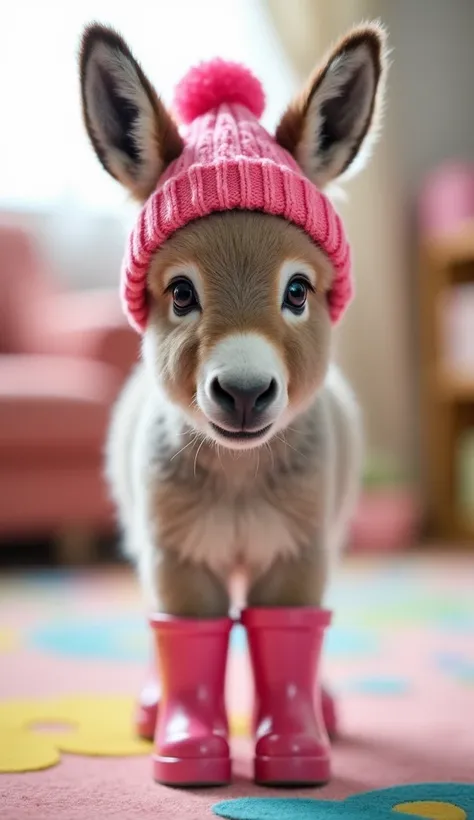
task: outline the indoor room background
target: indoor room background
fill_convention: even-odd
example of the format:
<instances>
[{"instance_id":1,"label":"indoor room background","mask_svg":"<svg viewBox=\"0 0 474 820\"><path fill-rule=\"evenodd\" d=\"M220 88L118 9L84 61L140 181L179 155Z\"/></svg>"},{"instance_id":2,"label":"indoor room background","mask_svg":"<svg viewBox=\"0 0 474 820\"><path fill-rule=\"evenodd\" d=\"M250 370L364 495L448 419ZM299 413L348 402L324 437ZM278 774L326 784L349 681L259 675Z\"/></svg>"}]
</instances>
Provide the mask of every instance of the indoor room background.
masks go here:
<instances>
[{"instance_id":1,"label":"indoor room background","mask_svg":"<svg viewBox=\"0 0 474 820\"><path fill-rule=\"evenodd\" d=\"M376 789L391 795L363 804L361 817L392 817L392 786L435 783L423 792L425 816L456 820L473 816L474 585L474 2L470 0L85 0L12 0L0 3L0 641L0 814L4 820L110 818L205 820L218 797L212 791L177 793L152 783L147 760L151 747L132 732L135 703L149 664L149 639L138 582L121 555L114 511L104 479L104 444L112 406L139 355L139 339L121 312L118 272L136 208L93 156L81 116L77 55L83 25L95 19L120 30L168 106L175 86L191 66L216 55L246 64L263 83L267 99L263 122L271 131L291 98L332 43L359 22L378 18L387 28L391 53L383 128L370 163L335 198L353 249L355 298L336 332L335 355L359 399L364 418L365 452L362 486L345 553L328 595L335 614L325 647L325 673L336 704L340 737L334 741L334 778L322 792L304 791L305 797L339 800ZM235 627L230 648L227 691L236 761L231 797L263 794L252 783L250 742L253 695L243 630ZM433 799L457 810L433 813ZM416 800L407 785L399 804Z\"/></svg>"},{"instance_id":2,"label":"indoor room background","mask_svg":"<svg viewBox=\"0 0 474 820\"><path fill-rule=\"evenodd\" d=\"M76 56L80 29L89 18L108 21L126 34L167 103L186 66L217 53L246 62L262 80L267 91L266 125L274 126L286 101L327 46L353 22L378 16L389 28L392 56L383 137L366 172L345 185L345 198L339 203L354 250L357 298L338 332L337 357L357 392L364 412L366 439L365 491L354 527L354 543L367 548L372 541L401 549L425 536L466 541L472 534L474 377L472 327L471 247L466 248L465 273L434 273L444 251L436 247L427 263L423 248L433 239L454 235L473 215L473 123L471 32L474 24L474 6L467 0L398 0L350 0L329 4L315 0L241 0L159 3L111 3L106 0L60 5L20 1L2 8L1 95L7 112L0 136L0 218L4 245L0 265L3 287L1 379L0 537L7 542L40 537L68 544L61 558L66 558L73 541L89 541L100 531L110 532L110 513L101 480L99 444L115 389L137 354L135 337L127 331L118 309L117 281L123 246L134 211L117 184L104 173L89 150L79 108ZM65 386L57 356L72 355L81 372ZM63 328L48 328L47 316L53 314L53 293L64 298ZM87 356L108 363L110 382L87 369ZM10 227L21 226L25 247L13 247ZM73 422L54 427L62 403ZM432 295L444 275L457 287ZM63 488L64 501L53 503L55 481ZM29 376L14 353L28 355ZM440 387L438 365L449 377ZM183 19L178 46L172 35ZM28 426L30 439L23 437L22 424ZM31 360L34 353L50 358Z\"/></svg>"}]
</instances>

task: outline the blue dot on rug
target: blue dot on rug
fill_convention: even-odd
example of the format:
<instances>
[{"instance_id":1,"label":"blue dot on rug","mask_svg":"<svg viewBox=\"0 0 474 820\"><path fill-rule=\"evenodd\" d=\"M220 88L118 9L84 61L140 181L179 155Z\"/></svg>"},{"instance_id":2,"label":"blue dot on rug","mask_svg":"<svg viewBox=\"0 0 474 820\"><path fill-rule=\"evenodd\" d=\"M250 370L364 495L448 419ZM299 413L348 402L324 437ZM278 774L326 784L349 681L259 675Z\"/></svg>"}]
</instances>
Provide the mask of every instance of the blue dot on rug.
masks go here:
<instances>
[{"instance_id":1,"label":"blue dot on rug","mask_svg":"<svg viewBox=\"0 0 474 820\"><path fill-rule=\"evenodd\" d=\"M145 620L138 617L121 619L87 620L53 621L34 630L27 635L27 644L35 649L64 656L127 662L147 662L149 655L149 636Z\"/></svg>"},{"instance_id":2,"label":"blue dot on rug","mask_svg":"<svg viewBox=\"0 0 474 820\"><path fill-rule=\"evenodd\" d=\"M444 652L438 654L435 658L436 664L443 672L461 683L470 685L474 684L474 659L455 652Z\"/></svg>"},{"instance_id":3,"label":"blue dot on rug","mask_svg":"<svg viewBox=\"0 0 474 820\"><path fill-rule=\"evenodd\" d=\"M233 628L231 634L231 649L237 652L245 652L247 648L247 640L246 633L244 627L240 624L236 624Z\"/></svg>"},{"instance_id":4,"label":"blue dot on rug","mask_svg":"<svg viewBox=\"0 0 474 820\"><path fill-rule=\"evenodd\" d=\"M461 669L465 668L466 664L470 662L460 653L451 651L447 651L436 654L435 659L438 667L444 671L458 671Z\"/></svg>"},{"instance_id":5,"label":"blue dot on rug","mask_svg":"<svg viewBox=\"0 0 474 820\"><path fill-rule=\"evenodd\" d=\"M32 591L43 591L56 590L61 588L66 584L76 581L75 575L72 570L65 568L58 568L53 571L46 569L39 569L34 572L27 572L22 577L22 585Z\"/></svg>"},{"instance_id":6,"label":"blue dot on rug","mask_svg":"<svg viewBox=\"0 0 474 820\"><path fill-rule=\"evenodd\" d=\"M398 786L356 794L344 800L327 800L292 798L247 798L224 801L213 806L213 813L229 820L319 820L393 820L397 817L416 817L434 820L474 820L474 785L458 783L424 783Z\"/></svg>"},{"instance_id":7,"label":"blue dot on rug","mask_svg":"<svg viewBox=\"0 0 474 820\"><path fill-rule=\"evenodd\" d=\"M326 638L324 651L328 656L339 657L346 657L370 655L376 653L379 647L379 642L376 636L368 631L363 630L349 629L336 625L329 630ZM231 635L231 649L237 652L246 652L248 644L245 630L242 625L238 624L234 626Z\"/></svg>"},{"instance_id":8,"label":"blue dot on rug","mask_svg":"<svg viewBox=\"0 0 474 820\"><path fill-rule=\"evenodd\" d=\"M324 650L327 655L332 657L359 656L371 655L377 652L379 648L379 642L376 636L367 631L343 628L336 625L328 631Z\"/></svg>"},{"instance_id":9,"label":"blue dot on rug","mask_svg":"<svg viewBox=\"0 0 474 820\"><path fill-rule=\"evenodd\" d=\"M374 676L354 679L346 681L337 691L352 693L381 696L400 695L406 694L410 690L410 685L408 679L395 677Z\"/></svg>"},{"instance_id":10,"label":"blue dot on rug","mask_svg":"<svg viewBox=\"0 0 474 820\"><path fill-rule=\"evenodd\" d=\"M474 634L474 612L471 611L461 612L456 612L444 613L437 625L442 631L458 633L459 634Z\"/></svg>"}]
</instances>

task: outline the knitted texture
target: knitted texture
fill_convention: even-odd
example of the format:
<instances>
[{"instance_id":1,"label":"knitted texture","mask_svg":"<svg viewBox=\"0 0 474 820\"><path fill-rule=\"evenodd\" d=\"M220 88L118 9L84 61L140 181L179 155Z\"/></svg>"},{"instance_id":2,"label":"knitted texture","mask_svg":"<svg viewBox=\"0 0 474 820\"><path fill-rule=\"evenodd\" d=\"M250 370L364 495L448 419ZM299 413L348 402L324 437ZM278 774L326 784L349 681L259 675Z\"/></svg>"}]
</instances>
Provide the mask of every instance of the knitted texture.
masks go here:
<instances>
[{"instance_id":1,"label":"knitted texture","mask_svg":"<svg viewBox=\"0 0 474 820\"><path fill-rule=\"evenodd\" d=\"M146 276L152 256L175 232L194 220L214 213L237 209L261 212L281 217L299 227L327 254L334 268L334 276L328 299L331 321L337 322L352 296L350 251L341 220L327 197L306 178L292 156L276 142L257 120L265 103L261 86L245 68L218 60L192 70L177 88L176 111L189 123L183 132L184 148L180 156L169 165L142 209L130 237L122 268L121 296L124 309L132 326L139 332L145 331L148 315Z\"/></svg>"}]
</instances>

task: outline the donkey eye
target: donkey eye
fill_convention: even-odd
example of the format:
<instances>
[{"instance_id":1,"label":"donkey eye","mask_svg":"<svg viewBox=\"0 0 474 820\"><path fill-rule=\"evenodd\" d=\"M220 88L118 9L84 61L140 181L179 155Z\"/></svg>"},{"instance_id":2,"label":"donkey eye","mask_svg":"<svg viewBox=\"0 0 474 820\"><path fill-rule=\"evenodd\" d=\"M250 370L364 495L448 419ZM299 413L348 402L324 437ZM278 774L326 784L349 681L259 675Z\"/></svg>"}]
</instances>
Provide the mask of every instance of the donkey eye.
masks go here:
<instances>
[{"instance_id":1,"label":"donkey eye","mask_svg":"<svg viewBox=\"0 0 474 820\"><path fill-rule=\"evenodd\" d=\"M195 309L200 307L196 292L192 282L184 278L171 282L169 289L172 295L174 313L178 316L183 316Z\"/></svg>"},{"instance_id":2,"label":"donkey eye","mask_svg":"<svg viewBox=\"0 0 474 820\"><path fill-rule=\"evenodd\" d=\"M283 307L291 310L294 314L299 315L303 313L308 297L308 292L311 286L307 280L301 276L295 276L289 283L286 289L283 302Z\"/></svg>"}]
</instances>

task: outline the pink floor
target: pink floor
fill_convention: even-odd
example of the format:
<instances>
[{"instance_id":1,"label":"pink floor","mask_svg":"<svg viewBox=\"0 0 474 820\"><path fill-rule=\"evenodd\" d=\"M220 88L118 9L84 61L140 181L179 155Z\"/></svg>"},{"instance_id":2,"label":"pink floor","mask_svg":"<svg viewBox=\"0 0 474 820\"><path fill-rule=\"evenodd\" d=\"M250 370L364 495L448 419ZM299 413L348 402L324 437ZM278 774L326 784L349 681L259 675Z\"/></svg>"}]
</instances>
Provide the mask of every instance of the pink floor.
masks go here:
<instances>
[{"instance_id":1,"label":"pink floor","mask_svg":"<svg viewBox=\"0 0 474 820\"><path fill-rule=\"evenodd\" d=\"M291 792L291 796L339 798L371 789L407 783L449 781L474 783L474 558L425 558L373 561L351 559L343 569L330 597L338 616L327 645L325 674L339 698L342 732L334 747L334 778L326 789ZM140 685L146 657L146 634L141 625L138 595L129 573L109 570L87 575L44 575L4 579L0 584L0 702L13 697L41 697L64 693L134 693ZM247 795L269 796L270 792L251 785L251 740L238 737L234 742L234 784L226 789L186 792L170 790L152 783L148 758L92 758L64 754L57 767L23 774L0 774L0 817L4 820L43 820L162 819L199 820L212 817L210 807L218 800ZM250 709L251 687L245 647L237 636L230 661L228 698L232 714L241 715Z\"/></svg>"}]
</instances>

